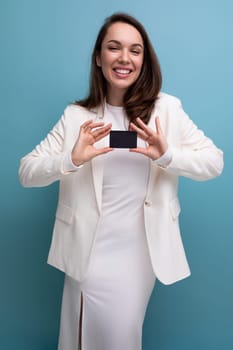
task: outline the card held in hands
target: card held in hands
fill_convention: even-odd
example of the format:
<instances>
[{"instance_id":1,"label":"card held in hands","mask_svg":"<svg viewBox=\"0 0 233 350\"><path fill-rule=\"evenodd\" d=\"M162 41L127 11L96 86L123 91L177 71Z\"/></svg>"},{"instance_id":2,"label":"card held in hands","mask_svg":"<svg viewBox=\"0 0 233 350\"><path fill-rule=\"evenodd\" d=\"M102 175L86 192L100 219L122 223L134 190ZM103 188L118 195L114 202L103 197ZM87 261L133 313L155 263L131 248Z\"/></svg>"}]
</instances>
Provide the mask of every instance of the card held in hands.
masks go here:
<instances>
[{"instance_id":1,"label":"card held in hands","mask_svg":"<svg viewBox=\"0 0 233 350\"><path fill-rule=\"evenodd\" d=\"M110 147L113 148L136 148L137 146L137 133L134 131L126 131L112 130L110 133Z\"/></svg>"}]
</instances>

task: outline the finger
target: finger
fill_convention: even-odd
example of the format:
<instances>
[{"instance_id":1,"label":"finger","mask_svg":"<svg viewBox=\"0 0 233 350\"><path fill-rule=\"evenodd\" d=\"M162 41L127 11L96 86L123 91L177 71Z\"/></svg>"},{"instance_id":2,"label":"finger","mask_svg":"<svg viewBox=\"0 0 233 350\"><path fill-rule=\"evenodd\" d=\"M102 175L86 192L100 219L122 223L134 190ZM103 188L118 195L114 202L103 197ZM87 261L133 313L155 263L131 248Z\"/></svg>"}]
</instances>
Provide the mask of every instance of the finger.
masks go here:
<instances>
[{"instance_id":1,"label":"finger","mask_svg":"<svg viewBox=\"0 0 233 350\"><path fill-rule=\"evenodd\" d=\"M95 137L99 137L97 136L107 133L105 132L109 133L111 130L112 125L110 124L107 125L103 127L99 128L98 128L93 131L92 130L92 135Z\"/></svg>"},{"instance_id":2,"label":"finger","mask_svg":"<svg viewBox=\"0 0 233 350\"><path fill-rule=\"evenodd\" d=\"M155 123L157 134L162 134L162 131L159 117L157 116L155 119Z\"/></svg>"},{"instance_id":3,"label":"finger","mask_svg":"<svg viewBox=\"0 0 233 350\"><path fill-rule=\"evenodd\" d=\"M107 153L114 150L112 149L114 148L107 147L103 147L105 148L97 149L96 152L96 156Z\"/></svg>"},{"instance_id":4,"label":"finger","mask_svg":"<svg viewBox=\"0 0 233 350\"><path fill-rule=\"evenodd\" d=\"M103 126L106 127L110 125L111 124L108 124L104 126L104 123L105 122L94 122L88 126L92 129L103 127Z\"/></svg>"},{"instance_id":5,"label":"finger","mask_svg":"<svg viewBox=\"0 0 233 350\"><path fill-rule=\"evenodd\" d=\"M103 125L101 126L97 126L99 127L94 126L92 129L95 129L93 130L92 130L92 134L97 134L108 129L111 129L112 125L111 123L108 124L103 126Z\"/></svg>"},{"instance_id":6,"label":"finger","mask_svg":"<svg viewBox=\"0 0 233 350\"><path fill-rule=\"evenodd\" d=\"M93 120L91 119L83 123L80 127L80 129L84 129L92 123L93 123Z\"/></svg>"},{"instance_id":7,"label":"finger","mask_svg":"<svg viewBox=\"0 0 233 350\"><path fill-rule=\"evenodd\" d=\"M138 136L144 140L147 140L149 136L145 131L135 125L136 124L131 123L130 126L130 130L135 131L137 132Z\"/></svg>"},{"instance_id":8,"label":"finger","mask_svg":"<svg viewBox=\"0 0 233 350\"><path fill-rule=\"evenodd\" d=\"M96 142L102 139L108 135L110 134L111 128L108 129L94 136L95 142Z\"/></svg>"},{"instance_id":9,"label":"finger","mask_svg":"<svg viewBox=\"0 0 233 350\"><path fill-rule=\"evenodd\" d=\"M129 126L130 131L135 131L139 133L139 132L143 130L141 129L133 123L131 122Z\"/></svg>"},{"instance_id":10,"label":"finger","mask_svg":"<svg viewBox=\"0 0 233 350\"><path fill-rule=\"evenodd\" d=\"M140 128L144 130L144 131L147 135L152 136L153 134L153 130L151 130L139 117L137 118L136 119L136 120Z\"/></svg>"},{"instance_id":11,"label":"finger","mask_svg":"<svg viewBox=\"0 0 233 350\"><path fill-rule=\"evenodd\" d=\"M93 120L88 120L88 121L82 124L81 129L82 131L87 132L85 131L90 131L96 128L102 127L104 124L104 122L93 122Z\"/></svg>"},{"instance_id":12,"label":"finger","mask_svg":"<svg viewBox=\"0 0 233 350\"><path fill-rule=\"evenodd\" d=\"M128 150L131 151L129 152L144 154L142 155L148 156L148 153L146 149L144 148L132 148Z\"/></svg>"}]
</instances>

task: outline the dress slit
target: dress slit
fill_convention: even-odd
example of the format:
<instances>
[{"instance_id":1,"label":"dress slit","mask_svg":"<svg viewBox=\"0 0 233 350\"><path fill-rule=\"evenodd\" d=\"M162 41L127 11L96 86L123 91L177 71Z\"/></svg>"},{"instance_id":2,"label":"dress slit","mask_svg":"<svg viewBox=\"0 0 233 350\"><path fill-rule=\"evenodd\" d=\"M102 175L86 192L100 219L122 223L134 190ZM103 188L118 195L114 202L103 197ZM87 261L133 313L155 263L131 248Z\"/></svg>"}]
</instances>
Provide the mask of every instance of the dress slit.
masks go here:
<instances>
[{"instance_id":1,"label":"dress slit","mask_svg":"<svg viewBox=\"0 0 233 350\"><path fill-rule=\"evenodd\" d=\"M79 325L78 342L78 350L82 350L83 349L82 344L82 336L83 320L83 294L81 291L80 302L80 310L79 321Z\"/></svg>"}]
</instances>

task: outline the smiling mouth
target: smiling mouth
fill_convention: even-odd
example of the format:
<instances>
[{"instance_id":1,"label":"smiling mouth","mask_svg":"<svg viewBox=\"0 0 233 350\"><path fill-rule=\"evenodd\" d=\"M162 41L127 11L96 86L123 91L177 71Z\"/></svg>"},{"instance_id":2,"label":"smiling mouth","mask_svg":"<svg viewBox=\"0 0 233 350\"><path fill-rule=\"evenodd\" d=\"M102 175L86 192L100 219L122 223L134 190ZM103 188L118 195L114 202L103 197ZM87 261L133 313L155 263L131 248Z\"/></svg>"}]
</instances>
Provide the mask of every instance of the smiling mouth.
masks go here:
<instances>
[{"instance_id":1,"label":"smiling mouth","mask_svg":"<svg viewBox=\"0 0 233 350\"><path fill-rule=\"evenodd\" d=\"M127 69L120 69L114 68L116 69L113 69L116 73L126 75L130 74L132 71L133 70Z\"/></svg>"}]
</instances>

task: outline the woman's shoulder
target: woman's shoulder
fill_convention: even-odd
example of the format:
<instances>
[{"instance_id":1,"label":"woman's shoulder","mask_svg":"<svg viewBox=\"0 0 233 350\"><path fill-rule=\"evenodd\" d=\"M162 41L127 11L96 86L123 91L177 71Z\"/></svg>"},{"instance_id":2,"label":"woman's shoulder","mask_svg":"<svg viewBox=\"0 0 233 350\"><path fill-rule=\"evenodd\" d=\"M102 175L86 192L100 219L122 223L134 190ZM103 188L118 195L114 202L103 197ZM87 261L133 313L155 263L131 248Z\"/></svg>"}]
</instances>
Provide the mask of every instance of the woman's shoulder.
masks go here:
<instances>
[{"instance_id":1,"label":"woman's shoulder","mask_svg":"<svg viewBox=\"0 0 233 350\"><path fill-rule=\"evenodd\" d=\"M75 120L73 119L85 120L90 119L95 117L96 111L94 110L90 110L84 107L74 103L70 103L72 104L67 105L63 113L64 118L67 120Z\"/></svg>"},{"instance_id":2,"label":"woman's shoulder","mask_svg":"<svg viewBox=\"0 0 233 350\"><path fill-rule=\"evenodd\" d=\"M160 104L165 104L163 105L170 104L181 105L181 102L179 98L175 96L164 92L160 92L158 96L157 103Z\"/></svg>"},{"instance_id":3,"label":"woman's shoulder","mask_svg":"<svg viewBox=\"0 0 233 350\"><path fill-rule=\"evenodd\" d=\"M82 113L87 114L93 114L94 111L92 110L87 109L87 108L82 106L75 103L70 103L72 104L67 105L64 111L64 113L69 114L80 114L78 113L84 114Z\"/></svg>"},{"instance_id":4,"label":"woman's shoulder","mask_svg":"<svg viewBox=\"0 0 233 350\"><path fill-rule=\"evenodd\" d=\"M154 111L153 109L152 117L156 118L155 117L159 114L160 118L177 122L177 118L181 121L181 117L185 115L187 113L185 113L180 99L177 97L173 95L164 92L160 92L156 101Z\"/></svg>"}]
</instances>

